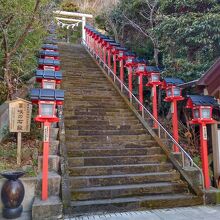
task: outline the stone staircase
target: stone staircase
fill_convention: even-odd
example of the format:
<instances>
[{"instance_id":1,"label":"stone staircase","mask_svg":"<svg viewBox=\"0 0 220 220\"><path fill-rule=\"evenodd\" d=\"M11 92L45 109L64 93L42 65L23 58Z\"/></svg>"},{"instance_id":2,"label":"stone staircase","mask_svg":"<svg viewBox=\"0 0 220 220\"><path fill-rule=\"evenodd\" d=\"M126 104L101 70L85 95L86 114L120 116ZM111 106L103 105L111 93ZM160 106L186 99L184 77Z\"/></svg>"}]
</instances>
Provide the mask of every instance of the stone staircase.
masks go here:
<instances>
[{"instance_id":1,"label":"stone staircase","mask_svg":"<svg viewBox=\"0 0 220 220\"><path fill-rule=\"evenodd\" d=\"M78 45L71 46L66 44L61 44L60 47L62 68L64 71L64 77L62 88L65 89L65 103L64 108L66 148L67 152L68 176L69 204L65 211L70 214L77 215L88 213L101 212L110 212L134 210L142 210L152 208L164 208L202 204L202 198L194 194L189 188L187 183L181 179L180 173L176 170L163 151L125 103L121 97L82 46Z\"/></svg>"}]
</instances>

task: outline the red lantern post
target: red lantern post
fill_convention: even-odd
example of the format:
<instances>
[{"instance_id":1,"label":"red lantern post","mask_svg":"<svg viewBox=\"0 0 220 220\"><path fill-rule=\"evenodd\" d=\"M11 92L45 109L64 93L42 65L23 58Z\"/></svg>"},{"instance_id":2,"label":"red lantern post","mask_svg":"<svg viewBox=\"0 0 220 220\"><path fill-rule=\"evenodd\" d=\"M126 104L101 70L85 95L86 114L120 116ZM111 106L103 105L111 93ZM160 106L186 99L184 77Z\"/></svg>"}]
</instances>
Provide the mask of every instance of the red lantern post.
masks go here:
<instances>
[{"instance_id":1,"label":"red lantern post","mask_svg":"<svg viewBox=\"0 0 220 220\"><path fill-rule=\"evenodd\" d=\"M60 121L59 120L56 115L56 106L59 105L63 105L63 101L64 97L64 91L60 90L46 89L32 89L31 94L31 98L32 102L39 105L37 118L36 116L35 121L40 122L44 124L43 148L43 155L42 176L42 200L47 200L48 198L48 167L49 147L49 138L50 132L49 134L51 122L52 123ZM51 101L51 99L54 99L54 101ZM59 101L55 99L61 99Z\"/></svg>"},{"instance_id":2,"label":"red lantern post","mask_svg":"<svg viewBox=\"0 0 220 220\"><path fill-rule=\"evenodd\" d=\"M126 53L127 58L125 64L126 69L127 67L128 73L128 82L129 90L132 94L133 89L132 80L133 68L136 64L135 58L135 54L133 53L127 52L129 53ZM132 97L132 96L133 95L129 94L131 100Z\"/></svg>"},{"instance_id":3,"label":"red lantern post","mask_svg":"<svg viewBox=\"0 0 220 220\"><path fill-rule=\"evenodd\" d=\"M144 98L143 97L143 76L146 75L147 75L146 66L146 65L144 61L140 62L142 61L137 61L138 63L136 68L135 73L138 77L139 90L138 94L139 92L139 100L142 105L143 105ZM142 111L142 107L140 104L139 109L141 111Z\"/></svg>"},{"instance_id":4,"label":"red lantern post","mask_svg":"<svg viewBox=\"0 0 220 220\"><path fill-rule=\"evenodd\" d=\"M124 60L126 59L126 55L125 54L127 50L126 48L117 48L118 50L118 57L117 57L120 63L120 79L123 84L124 82Z\"/></svg>"},{"instance_id":5,"label":"red lantern post","mask_svg":"<svg viewBox=\"0 0 220 220\"><path fill-rule=\"evenodd\" d=\"M112 40L109 40L105 42L107 42L106 48L108 52L108 67L111 68L111 64L112 50L114 47L117 47L121 45L115 42L116 41L112 42ZM116 67L115 68L116 65L116 60L113 56L114 64L114 70Z\"/></svg>"},{"instance_id":6,"label":"red lantern post","mask_svg":"<svg viewBox=\"0 0 220 220\"><path fill-rule=\"evenodd\" d=\"M92 39L93 34L93 30L91 29L89 29L88 34L88 45L90 49L93 49L93 37Z\"/></svg>"},{"instance_id":7,"label":"red lantern post","mask_svg":"<svg viewBox=\"0 0 220 220\"><path fill-rule=\"evenodd\" d=\"M104 63L107 64L107 57L106 59L107 55L107 50L108 52L108 57L110 57L110 53L109 55L110 51L109 50L108 51L109 43L114 42L116 42L114 40L110 39L103 39L102 43L103 51ZM110 58L108 58L108 67L110 63Z\"/></svg>"},{"instance_id":8,"label":"red lantern post","mask_svg":"<svg viewBox=\"0 0 220 220\"><path fill-rule=\"evenodd\" d=\"M117 59L118 49L117 51L116 47L120 47L120 44L116 43L110 43L111 49L111 53L113 56L113 71L116 76L117 70Z\"/></svg>"},{"instance_id":9,"label":"red lantern post","mask_svg":"<svg viewBox=\"0 0 220 220\"><path fill-rule=\"evenodd\" d=\"M92 47L93 53L95 54L97 50L96 47L96 42L95 38L98 36L96 35L97 31L93 30L91 35Z\"/></svg>"},{"instance_id":10,"label":"red lantern post","mask_svg":"<svg viewBox=\"0 0 220 220\"><path fill-rule=\"evenodd\" d=\"M190 122L190 123L195 124L199 124L200 128L200 149L202 164L202 168L204 177L204 181L205 189L210 189L209 167L208 160L208 156L207 135L207 129L206 125L216 123L216 121L212 118L212 114L213 106L217 106L217 102L214 98L210 96L190 95L187 101L186 109L187 108L191 108L193 113L193 118Z\"/></svg>"},{"instance_id":11,"label":"red lantern post","mask_svg":"<svg viewBox=\"0 0 220 220\"><path fill-rule=\"evenodd\" d=\"M107 59L105 58L106 54L106 50L104 53L103 43L105 39L110 39L104 35L100 35L99 38L98 42L99 46L99 55L102 60L104 59L102 58ZM106 59L104 62L105 64Z\"/></svg>"},{"instance_id":12,"label":"red lantern post","mask_svg":"<svg viewBox=\"0 0 220 220\"><path fill-rule=\"evenodd\" d=\"M183 98L182 93L182 89L177 86L176 85L184 83L184 81L180 79L176 78L164 78L163 85L162 83L162 88L166 89L166 97L164 100L167 102L171 102L172 119L173 135L174 138L176 142L179 142L178 125L178 115L177 102L185 99ZM173 151L175 152L179 152L179 149L174 143L173 147Z\"/></svg>"},{"instance_id":13,"label":"red lantern post","mask_svg":"<svg viewBox=\"0 0 220 220\"><path fill-rule=\"evenodd\" d=\"M148 70L147 68L148 76L148 82L146 86L148 86L152 87L152 91L153 107L153 115L156 120L158 120L158 116L157 101L157 86L161 84L160 79L160 73L158 72L154 72L148 71ZM158 128L158 124L154 121L154 125L153 126L154 128Z\"/></svg>"},{"instance_id":14,"label":"red lantern post","mask_svg":"<svg viewBox=\"0 0 220 220\"><path fill-rule=\"evenodd\" d=\"M94 35L94 39L95 45L94 43L95 47L95 54L98 55L99 55L99 43L98 45L99 38L99 33L97 32L96 31Z\"/></svg>"}]
</instances>

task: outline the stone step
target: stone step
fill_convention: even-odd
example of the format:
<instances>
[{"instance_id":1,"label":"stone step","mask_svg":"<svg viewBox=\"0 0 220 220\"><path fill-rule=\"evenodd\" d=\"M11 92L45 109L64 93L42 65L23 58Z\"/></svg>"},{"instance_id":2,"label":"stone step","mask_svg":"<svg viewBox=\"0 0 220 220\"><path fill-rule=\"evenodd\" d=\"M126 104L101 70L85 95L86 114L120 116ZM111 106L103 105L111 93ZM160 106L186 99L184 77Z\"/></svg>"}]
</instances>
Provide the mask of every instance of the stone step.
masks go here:
<instances>
[{"instance_id":1,"label":"stone step","mask_svg":"<svg viewBox=\"0 0 220 220\"><path fill-rule=\"evenodd\" d=\"M115 118L109 117L98 117L94 116L94 117L70 116L66 117L64 116L65 121L65 125L66 123L73 124L86 124L84 123L88 122L88 124L103 125L109 124L110 125L122 125L120 126L127 125L135 125L140 124L139 122L135 120L135 118L127 120L125 119L127 118L121 118L121 120L120 121Z\"/></svg>"},{"instance_id":2,"label":"stone step","mask_svg":"<svg viewBox=\"0 0 220 220\"><path fill-rule=\"evenodd\" d=\"M65 125L65 129L70 131L71 130L76 130L81 131L81 130L85 131L104 130L134 130L143 128L144 127L140 124L132 125L101 125L95 123L93 124L77 125L71 125L70 123L66 123ZM145 131L146 133L146 130Z\"/></svg>"},{"instance_id":3,"label":"stone step","mask_svg":"<svg viewBox=\"0 0 220 220\"><path fill-rule=\"evenodd\" d=\"M87 108L89 109L79 109L81 110L75 109L67 111L64 112L67 114L72 114L74 113L76 115L104 115L117 117L118 116L128 116L135 115L130 111L125 109L121 110L122 109L116 110L114 110L110 111L112 110L103 109L97 110L99 109L93 109Z\"/></svg>"},{"instance_id":4,"label":"stone step","mask_svg":"<svg viewBox=\"0 0 220 220\"><path fill-rule=\"evenodd\" d=\"M75 101L69 100L67 103L66 99L64 103L65 109L70 109L71 111L71 109L76 107L76 106L93 107L97 107L102 106L104 108L109 107L116 108L120 108L125 106L126 105L122 102L106 102L108 101L104 102L102 100L102 102L86 101L87 100L79 101L73 100Z\"/></svg>"},{"instance_id":5,"label":"stone step","mask_svg":"<svg viewBox=\"0 0 220 220\"><path fill-rule=\"evenodd\" d=\"M101 88L103 87L96 87L96 88L95 92L94 89L88 88L83 88L85 87L80 88L76 87L76 88L74 87L68 88L68 91L64 93L67 95L69 95L67 96L74 94L72 93L79 95L90 95L92 93L96 94L94 95L101 94L105 94L105 92L108 96L110 93L114 95L117 95L117 92L111 87L110 86L108 87L104 86L106 87Z\"/></svg>"},{"instance_id":6,"label":"stone step","mask_svg":"<svg viewBox=\"0 0 220 220\"><path fill-rule=\"evenodd\" d=\"M78 188L80 189L73 188L71 192L71 197L72 201L94 200L103 199L112 199L120 197L139 196L152 195L174 193L187 193L187 187L186 183L182 182L173 183L169 182L153 182L155 183L140 184L122 185L106 186L100 187L96 187Z\"/></svg>"},{"instance_id":7,"label":"stone step","mask_svg":"<svg viewBox=\"0 0 220 220\"><path fill-rule=\"evenodd\" d=\"M78 120L70 120L67 118L65 118L65 128L67 128L69 126L76 126L74 125L81 126L111 126L124 127L135 126L139 126L143 127L139 122L134 120L132 121L123 121L123 122L119 124L117 120L93 120L95 119L86 120L82 119Z\"/></svg>"},{"instance_id":8,"label":"stone step","mask_svg":"<svg viewBox=\"0 0 220 220\"><path fill-rule=\"evenodd\" d=\"M79 91L79 90L83 91L92 90L93 92L97 92L100 91L98 90L103 91L101 90L106 91L105 89L108 89L106 90L114 93L116 91L111 87L112 86L107 84L101 85L97 85L97 82L92 84L90 84L85 85L78 83L78 84L77 86L75 82L73 83L62 83L62 86L68 89L68 91Z\"/></svg>"},{"instance_id":9,"label":"stone step","mask_svg":"<svg viewBox=\"0 0 220 220\"><path fill-rule=\"evenodd\" d=\"M81 149L90 149L99 148L97 149L104 148L102 149L109 148L121 148L119 149L126 148L138 148L136 149L147 147L154 147L158 146L155 141L151 140L143 141L137 141L131 142L133 141L128 140L113 142L109 139L107 140L109 141L101 141L103 140L95 142L71 141L73 142L66 140L66 146L68 146L68 148Z\"/></svg>"},{"instance_id":10,"label":"stone step","mask_svg":"<svg viewBox=\"0 0 220 220\"><path fill-rule=\"evenodd\" d=\"M110 111L131 111L126 107L127 106L123 103L122 102L119 108L117 105L113 106L105 105L99 104L101 105L91 105L89 106L81 104L78 105L74 108L73 109L81 110L86 111L86 110L93 111L105 111L103 110Z\"/></svg>"},{"instance_id":11,"label":"stone step","mask_svg":"<svg viewBox=\"0 0 220 220\"><path fill-rule=\"evenodd\" d=\"M180 174L174 170L171 171L163 172L146 173L130 174L105 175L97 176L76 176L70 177L69 182L71 188L82 188L86 187L103 186L117 185L134 184L139 184L157 182L175 182L180 179Z\"/></svg>"},{"instance_id":12,"label":"stone step","mask_svg":"<svg viewBox=\"0 0 220 220\"><path fill-rule=\"evenodd\" d=\"M112 135L110 136L117 135L139 135L147 133L145 132L147 131L143 129L129 130L131 129L124 130L118 129L120 130L69 130L69 128L66 132L66 136L68 139L71 135L74 136L99 136L107 135L105 136Z\"/></svg>"},{"instance_id":13,"label":"stone step","mask_svg":"<svg viewBox=\"0 0 220 220\"><path fill-rule=\"evenodd\" d=\"M155 163L135 164L131 164L115 165L95 166L83 166L73 167L69 167L69 175L72 176L86 176L109 175L126 174L143 173L156 172L160 172L169 171L173 169L173 165L170 163L164 162L162 163Z\"/></svg>"},{"instance_id":14,"label":"stone step","mask_svg":"<svg viewBox=\"0 0 220 220\"><path fill-rule=\"evenodd\" d=\"M167 161L167 157L163 154L157 154L159 155L135 156L109 156L103 157L105 156L99 157L68 157L68 162L69 166L93 166L112 165L132 164L137 164L159 162L165 162Z\"/></svg>"},{"instance_id":15,"label":"stone step","mask_svg":"<svg viewBox=\"0 0 220 220\"><path fill-rule=\"evenodd\" d=\"M70 148L67 145L68 152L68 156L71 157L82 157L105 156L118 156L141 155L147 155L160 154L163 152L161 148L159 147L141 148L140 149L134 148L135 149L129 148L124 149L116 148L109 148L101 149L103 148L84 149L80 149L78 150Z\"/></svg>"},{"instance_id":16,"label":"stone step","mask_svg":"<svg viewBox=\"0 0 220 220\"><path fill-rule=\"evenodd\" d=\"M134 118L134 117L133 113L129 112L100 112L96 111L98 112L84 112L68 111L70 112L65 112L65 114L63 114L67 117L71 116L82 117L88 117L107 118L109 117L110 118L112 117L117 119L120 120L120 118L128 118L129 121L130 118Z\"/></svg>"},{"instance_id":17,"label":"stone step","mask_svg":"<svg viewBox=\"0 0 220 220\"><path fill-rule=\"evenodd\" d=\"M106 120L110 122L118 122L118 124L124 124L126 122L133 123L138 121L135 120L135 116L132 115L128 116L118 115L117 117L109 115L74 115L74 113L72 114L65 114L65 111L64 114L64 119L67 120L99 120L99 121L102 120L106 121Z\"/></svg>"},{"instance_id":18,"label":"stone step","mask_svg":"<svg viewBox=\"0 0 220 220\"><path fill-rule=\"evenodd\" d=\"M190 194L163 194L159 195L153 195L129 197L125 198L103 199L99 200L79 201L72 201L70 207L68 211L72 213L76 213L78 214L83 213L84 215L93 213L104 212L123 212L128 210L130 211L134 211L146 209L165 208L182 207L187 206L202 205L203 201L201 197L194 196Z\"/></svg>"},{"instance_id":19,"label":"stone step","mask_svg":"<svg viewBox=\"0 0 220 220\"><path fill-rule=\"evenodd\" d=\"M90 101L99 101L97 100L104 101L122 101L120 96L115 96L117 95L111 92L105 93L100 91L98 94L93 93L92 95L91 92L88 96L88 94L77 94L74 92L69 93L67 98L64 100L68 100L67 101L72 99L75 100L81 100L85 101L83 100Z\"/></svg>"},{"instance_id":20,"label":"stone step","mask_svg":"<svg viewBox=\"0 0 220 220\"><path fill-rule=\"evenodd\" d=\"M105 144L105 142L109 142L126 141L144 141L151 140L152 138L152 136L146 134L136 135L111 135L107 136L105 135L81 136L74 136L66 134L66 141L74 141L91 142L98 142L103 141Z\"/></svg>"},{"instance_id":21,"label":"stone step","mask_svg":"<svg viewBox=\"0 0 220 220\"><path fill-rule=\"evenodd\" d=\"M122 101L122 98L118 96L119 97L115 96L117 97L113 96L115 97L110 97L106 95L107 96L84 96L72 95L69 97L65 98L65 101L71 101L69 100L76 101L87 101L102 102L102 101L105 102L115 102L119 101L118 102Z\"/></svg>"},{"instance_id":22,"label":"stone step","mask_svg":"<svg viewBox=\"0 0 220 220\"><path fill-rule=\"evenodd\" d=\"M75 113L75 111L79 109L83 111L89 110L89 111L93 112L97 111L96 112L100 111L101 113L102 114L107 112L111 112L109 108L116 109L111 111L113 112L120 113L121 110L121 113L127 112L131 112L127 109L127 110L125 109L123 104L120 105L116 104L114 105L113 103L112 105L110 104L94 103L76 103L73 101L70 102L72 103L64 104L64 107L65 105L64 112L65 114L72 113L70 112ZM99 110L95 110L99 108Z\"/></svg>"}]
</instances>

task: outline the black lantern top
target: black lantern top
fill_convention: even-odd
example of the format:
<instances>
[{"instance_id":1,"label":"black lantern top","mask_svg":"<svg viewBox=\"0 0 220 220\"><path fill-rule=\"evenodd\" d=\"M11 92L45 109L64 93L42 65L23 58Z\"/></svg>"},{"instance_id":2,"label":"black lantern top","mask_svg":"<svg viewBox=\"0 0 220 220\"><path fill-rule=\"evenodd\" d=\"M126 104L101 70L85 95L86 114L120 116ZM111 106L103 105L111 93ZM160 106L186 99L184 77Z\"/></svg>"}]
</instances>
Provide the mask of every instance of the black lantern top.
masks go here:
<instances>
[{"instance_id":1,"label":"black lantern top","mask_svg":"<svg viewBox=\"0 0 220 220\"><path fill-rule=\"evenodd\" d=\"M42 50L40 51L39 52L40 56L48 56L59 57L60 56L59 52L55 51L52 51Z\"/></svg>"},{"instance_id":2,"label":"black lantern top","mask_svg":"<svg viewBox=\"0 0 220 220\"><path fill-rule=\"evenodd\" d=\"M35 74L37 81L40 79L49 79L58 80L62 80L62 72L58 71L46 70L37 70L35 73Z\"/></svg>"},{"instance_id":3,"label":"black lantern top","mask_svg":"<svg viewBox=\"0 0 220 220\"><path fill-rule=\"evenodd\" d=\"M54 50L58 50L58 46L53 44L43 44L42 47L43 49Z\"/></svg>"},{"instance_id":4,"label":"black lantern top","mask_svg":"<svg viewBox=\"0 0 220 220\"><path fill-rule=\"evenodd\" d=\"M186 108L190 108L192 109L193 117L191 121L190 122L194 124L202 124L200 123L207 124L211 124L216 122L212 117L212 113L213 107L219 107L219 106L216 99L215 98L211 96L199 95L189 95L188 98L186 106Z\"/></svg>"},{"instance_id":5,"label":"black lantern top","mask_svg":"<svg viewBox=\"0 0 220 220\"><path fill-rule=\"evenodd\" d=\"M112 47L120 47L120 43L112 42L111 42L108 44Z\"/></svg>"},{"instance_id":6,"label":"black lantern top","mask_svg":"<svg viewBox=\"0 0 220 220\"><path fill-rule=\"evenodd\" d=\"M128 50L127 48L123 47L116 47L115 49L119 51L120 53L120 51L124 51L124 52Z\"/></svg>"},{"instance_id":7,"label":"black lantern top","mask_svg":"<svg viewBox=\"0 0 220 220\"><path fill-rule=\"evenodd\" d=\"M49 59L38 59L38 64L41 65L57 66L60 66L60 61L59 60Z\"/></svg>"},{"instance_id":8,"label":"black lantern top","mask_svg":"<svg viewBox=\"0 0 220 220\"><path fill-rule=\"evenodd\" d=\"M180 101L184 99L182 95L182 89L177 86L184 83L184 81L183 80L179 78L169 77L165 77L162 82L161 88L166 90L166 96L164 100L168 102L171 102L175 100L178 101Z\"/></svg>"},{"instance_id":9,"label":"black lantern top","mask_svg":"<svg viewBox=\"0 0 220 220\"><path fill-rule=\"evenodd\" d=\"M146 69L146 70L148 73L149 74L153 72L158 72L156 73L161 72L161 69L159 67L155 66L148 66L147 64Z\"/></svg>"},{"instance_id":10,"label":"black lantern top","mask_svg":"<svg viewBox=\"0 0 220 220\"><path fill-rule=\"evenodd\" d=\"M99 38L99 39L98 43L102 43L105 39L109 39L109 37L104 35L100 35Z\"/></svg>"},{"instance_id":11,"label":"black lantern top","mask_svg":"<svg viewBox=\"0 0 220 220\"><path fill-rule=\"evenodd\" d=\"M136 67L135 72L137 75L142 74L146 74L146 60L142 58L138 57L134 59L134 66Z\"/></svg>"},{"instance_id":12,"label":"black lantern top","mask_svg":"<svg viewBox=\"0 0 220 220\"><path fill-rule=\"evenodd\" d=\"M46 89L40 89L36 88L31 90L31 99L33 102L36 101L64 101L64 90L60 90Z\"/></svg>"},{"instance_id":13,"label":"black lantern top","mask_svg":"<svg viewBox=\"0 0 220 220\"><path fill-rule=\"evenodd\" d=\"M114 47L113 46L112 52L113 54L117 54L121 51L122 52L128 50L126 48L118 46Z\"/></svg>"},{"instance_id":14,"label":"black lantern top","mask_svg":"<svg viewBox=\"0 0 220 220\"><path fill-rule=\"evenodd\" d=\"M138 65L138 63L141 64L145 64L146 66L146 62L147 63L145 59L143 58L141 58L139 57L135 59L135 61Z\"/></svg>"},{"instance_id":15,"label":"black lantern top","mask_svg":"<svg viewBox=\"0 0 220 220\"><path fill-rule=\"evenodd\" d=\"M120 44L115 42L107 42L107 47L106 48L107 50L111 50L116 47L120 47Z\"/></svg>"},{"instance_id":16,"label":"black lantern top","mask_svg":"<svg viewBox=\"0 0 220 220\"><path fill-rule=\"evenodd\" d=\"M132 52L126 52L125 54L126 58L125 67L134 67L136 64L136 58L135 60L136 54Z\"/></svg>"},{"instance_id":17,"label":"black lantern top","mask_svg":"<svg viewBox=\"0 0 220 220\"><path fill-rule=\"evenodd\" d=\"M162 88L165 89L167 88L167 86L173 85L177 85L176 86L184 83L184 81L182 79L173 77L165 77L163 80Z\"/></svg>"},{"instance_id":18,"label":"black lantern top","mask_svg":"<svg viewBox=\"0 0 220 220\"><path fill-rule=\"evenodd\" d=\"M103 47L110 43L111 43L115 42L116 44L115 40L107 38L105 40L105 37L102 41L102 45Z\"/></svg>"},{"instance_id":19,"label":"black lantern top","mask_svg":"<svg viewBox=\"0 0 220 220\"><path fill-rule=\"evenodd\" d=\"M116 49L118 52L118 57L116 57L120 60L126 59L125 53L128 49L124 47L116 47Z\"/></svg>"},{"instance_id":20,"label":"black lantern top","mask_svg":"<svg viewBox=\"0 0 220 220\"><path fill-rule=\"evenodd\" d=\"M46 38L44 41L45 44L54 44L54 45L58 43L58 40L56 39L50 38Z\"/></svg>"},{"instance_id":21,"label":"black lantern top","mask_svg":"<svg viewBox=\"0 0 220 220\"><path fill-rule=\"evenodd\" d=\"M128 52L125 53L125 56L130 57L136 58L134 57L136 57L136 53L128 51Z\"/></svg>"},{"instance_id":22,"label":"black lantern top","mask_svg":"<svg viewBox=\"0 0 220 220\"><path fill-rule=\"evenodd\" d=\"M217 107L219 106L217 101L214 97L206 95L188 95L187 106L185 107L190 108L192 108L194 106L210 106Z\"/></svg>"}]
</instances>

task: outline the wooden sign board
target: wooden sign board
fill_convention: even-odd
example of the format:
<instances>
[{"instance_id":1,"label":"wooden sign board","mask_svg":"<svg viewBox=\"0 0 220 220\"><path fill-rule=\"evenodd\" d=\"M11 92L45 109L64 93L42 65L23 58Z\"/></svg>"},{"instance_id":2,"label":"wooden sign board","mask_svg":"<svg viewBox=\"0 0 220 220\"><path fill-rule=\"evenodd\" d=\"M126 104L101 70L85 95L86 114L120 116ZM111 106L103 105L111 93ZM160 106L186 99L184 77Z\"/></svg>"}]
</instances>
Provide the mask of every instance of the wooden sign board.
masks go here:
<instances>
[{"instance_id":1,"label":"wooden sign board","mask_svg":"<svg viewBox=\"0 0 220 220\"><path fill-rule=\"evenodd\" d=\"M10 132L30 132L31 117L32 111L32 103L19 98L15 100L9 102L9 128Z\"/></svg>"}]
</instances>

